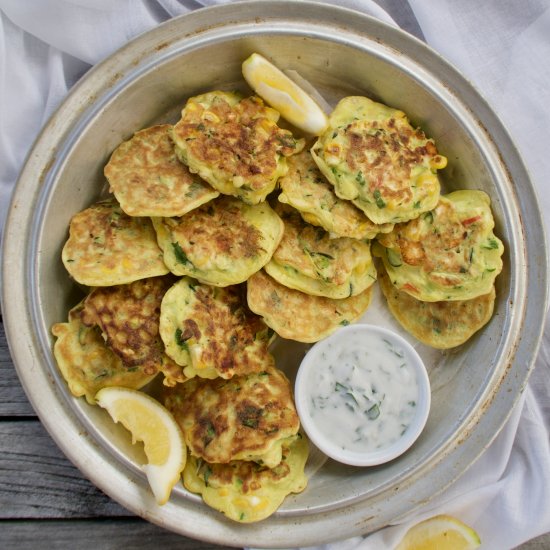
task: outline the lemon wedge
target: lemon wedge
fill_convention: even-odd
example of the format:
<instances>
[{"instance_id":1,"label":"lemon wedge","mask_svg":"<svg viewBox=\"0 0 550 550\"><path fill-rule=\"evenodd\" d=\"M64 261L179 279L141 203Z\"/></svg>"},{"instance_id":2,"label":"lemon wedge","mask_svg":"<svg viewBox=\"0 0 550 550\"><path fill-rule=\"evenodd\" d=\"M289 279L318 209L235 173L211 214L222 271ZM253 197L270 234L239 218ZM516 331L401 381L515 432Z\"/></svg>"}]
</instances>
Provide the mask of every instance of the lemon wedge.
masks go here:
<instances>
[{"instance_id":1,"label":"lemon wedge","mask_svg":"<svg viewBox=\"0 0 550 550\"><path fill-rule=\"evenodd\" d=\"M254 53L242 63L242 72L245 79L253 90L257 94L272 107L278 111L287 121L305 132L315 135L319 135L326 129L328 122L326 114L310 95L269 61L259 54Z\"/></svg>"},{"instance_id":2,"label":"lemon wedge","mask_svg":"<svg viewBox=\"0 0 550 550\"><path fill-rule=\"evenodd\" d=\"M100 390L96 395L97 403L106 410L115 422L119 422L131 432L133 444L142 440L148 463L142 466L157 503L161 505L167 502L173 487L179 480L186 463L187 449L180 429L171 413L157 401L143 392L119 387L107 387Z\"/></svg>"},{"instance_id":3,"label":"lemon wedge","mask_svg":"<svg viewBox=\"0 0 550 550\"><path fill-rule=\"evenodd\" d=\"M409 530L396 548L396 550L467 550L478 548L481 543L479 536L474 530L456 518L446 515L438 515L421 522L414 526Z\"/></svg>"}]
</instances>

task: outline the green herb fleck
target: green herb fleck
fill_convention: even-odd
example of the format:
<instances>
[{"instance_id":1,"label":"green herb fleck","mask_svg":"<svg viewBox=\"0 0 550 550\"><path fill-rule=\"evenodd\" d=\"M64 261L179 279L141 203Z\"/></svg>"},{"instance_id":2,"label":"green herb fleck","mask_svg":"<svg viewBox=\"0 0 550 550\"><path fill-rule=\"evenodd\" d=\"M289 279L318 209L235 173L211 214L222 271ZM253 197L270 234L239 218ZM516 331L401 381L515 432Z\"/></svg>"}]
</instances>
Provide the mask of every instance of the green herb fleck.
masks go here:
<instances>
[{"instance_id":1,"label":"green herb fleck","mask_svg":"<svg viewBox=\"0 0 550 550\"><path fill-rule=\"evenodd\" d=\"M185 265L185 264L189 264L192 266L192 262L190 262L185 253L181 247L178 242L171 242L172 245L177 262L178 262Z\"/></svg>"},{"instance_id":2,"label":"green herb fleck","mask_svg":"<svg viewBox=\"0 0 550 550\"><path fill-rule=\"evenodd\" d=\"M377 207L380 209L384 208L386 205L385 201L382 199L381 194L379 189L377 189L373 192L373 196L375 200Z\"/></svg>"},{"instance_id":3,"label":"green herb fleck","mask_svg":"<svg viewBox=\"0 0 550 550\"><path fill-rule=\"evenodd\" d=\"M367 418L370 420L374 420L378 418L380 414L380 410L378 404L375 404L366 411Z\"/></svg>"},{"instance_id":4,"label":"green herb fleck","mask_svg":"<svg viewBox=\"0 0 550 550\"><path fill-rule=\"evenodd\" d=\"M288 147L293 149L296 148L296 140L291 135L285 134L286 135L281 135L277 136L277 141L284 147Z\"/></svg>"},{"instance_id":5,"label":"green herb fleck","mask_svg":"<svg viewBox=\"0 0 550 550\"><path fill-rule=\"evenodd\" d=\"M208 487L208 480L212 472L211 468L207 466L204 471L203 476L204 482L206 487Z\"/></svg>"},{"instance_id":6,"label":"green herb fleck","mask_svg":"<svg viewBox=\"0 0 550 550\"><path fill-rule=\"evenodd\" d=\"M238 412L238 417L242 425L254 429L258 427L262 414L262 410L252 405L248 405Z\"/></svg>"},{"instance_id":7,"label":"green herb fleck","mask_svg":"<svg viewBox=\"0 0 550 550\"><path fill-rule=\"evenodd\" d=\"M188 337L184 337L183 332L179 327L175 331L175 340L177 345L181 348L187 350L187 343L186 343L189 338Z\"/></svg>"},{"instance_id":8,"label":"green herb fleck","mask_svg":"<svg viewBox=\"0 0 550 550\"><path fill-rule=\"evenodd\" d=\"M353 394L352 392L346 392L346 394L345 395L350 397L357 405L359 404L357 400Z\"/></svg>"},{"instance_id":9,"label":"green herb fleck","mask_svg":"<svg viewBox=\"0 0 550 550\"><path fill-rule=\"evenodd\" d=\"M491 250L492 249L498 249L499 247L498 243L496 239L489 239L487 242L487 244L482 246L482 248Z\"/></svg>"}]
</instances>

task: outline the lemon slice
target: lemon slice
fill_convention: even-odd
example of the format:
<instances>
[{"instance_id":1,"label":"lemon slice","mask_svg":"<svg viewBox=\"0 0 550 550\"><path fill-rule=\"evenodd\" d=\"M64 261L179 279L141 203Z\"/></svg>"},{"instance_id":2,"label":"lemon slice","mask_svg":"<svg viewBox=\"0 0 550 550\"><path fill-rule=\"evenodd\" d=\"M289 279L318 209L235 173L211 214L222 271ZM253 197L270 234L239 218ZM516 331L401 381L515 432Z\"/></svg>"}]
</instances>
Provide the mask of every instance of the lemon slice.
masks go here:
<instances>
[{"instance_id":1,"label":"lemon slice","mask_svg":"<svg viewBox=\"0 0 550 550\"><path fill-rule=\"evenodd\" d=\"M478 548L481 543L479 536L474 530L456 518L446 515L438 515L421 522L411 528L396 548L396 550L467 550Z\"/></svg>"},{"instance_id":2,"label":"lemon slice","mask_svg":"<svg viewBox=\"0 0 550 550\"><path fill-rule=\"evenodd\" d=\"M289 122L301 130L314 135L319 135L325 130L328 124L327 116L318 104L297 84L261 55L254 53L242 63L243 76L252 89L265 101L275 109Z\"/></svg>"},{"instance_id":3,"label":"lemon slice","mask_svg":"<svg viewBox=\"0 0 550 550\"><path fill-rule=\"evenodd\" d=\"M180 429L171 413L157 401L143 392L119 387L107 387L100 390L96 395L97 403L106 410L115 422L119 422L132 433L132 442L142 441L148 461L142 468L146 475L150 486L158 504L166 504L173 486L179 481L187 459L187 449Z\"/></svg>"}]
</instances>

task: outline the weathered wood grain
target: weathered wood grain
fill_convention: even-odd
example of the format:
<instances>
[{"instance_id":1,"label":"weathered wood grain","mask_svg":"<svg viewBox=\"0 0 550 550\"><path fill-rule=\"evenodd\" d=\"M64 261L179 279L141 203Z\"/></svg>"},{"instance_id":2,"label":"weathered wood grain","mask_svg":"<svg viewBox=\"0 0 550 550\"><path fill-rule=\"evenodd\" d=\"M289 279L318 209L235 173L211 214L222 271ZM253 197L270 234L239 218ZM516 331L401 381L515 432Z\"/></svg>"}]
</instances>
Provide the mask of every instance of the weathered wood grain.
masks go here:
<instances>
[{"instance_id":1,"label":"weathered wood grain","mask_svg":"<svg viewBox=\"0 0 550 550\"><path fill-rule=\"evenodd\" d=\"M79 518L129 516L133 515L108 497L83 476L80 472L63 454L40 423L32 418L0 421L0 519L37 518Z\"/></svg>"},{"instance_id":2,"label":"weathered wood grain","mask_svg":"<svg viewBox=\"0 0 550 550\"><path fill-rule=\"evenodd\" d=\"M5 416L16 416L31 417L36 415L26 396L17 376L9 351L4 331L3 323L0 322L0 417Z\"/></svg>"},{"instance_id":3,"label":"weathered wood grain","mask_svg":"<svg viewBox=\"0 0 550 550\"><path fill-rule=\"evenodd\" d=\"M219 546L195 540L175 534L138 518L122 518L117 520L107 519L84 520L14 521L0 521L0 548L16 548L20 550L35 550L40 547L55 550L77 549L82 550L119 550L123 548L137 550L165 549L170 550L223 550L229 546Z\"/></svg>"}]
</instances>

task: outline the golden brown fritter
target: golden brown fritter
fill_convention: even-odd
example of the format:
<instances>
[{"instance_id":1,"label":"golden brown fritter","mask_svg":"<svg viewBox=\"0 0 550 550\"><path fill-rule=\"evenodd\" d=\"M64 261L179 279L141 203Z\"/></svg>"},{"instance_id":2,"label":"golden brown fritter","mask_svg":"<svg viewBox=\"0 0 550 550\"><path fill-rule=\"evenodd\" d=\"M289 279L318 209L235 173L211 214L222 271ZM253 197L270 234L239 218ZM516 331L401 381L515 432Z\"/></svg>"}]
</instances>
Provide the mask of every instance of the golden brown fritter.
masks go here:
<instances>
[{"instance_id":1,"label":"golden brown fritter","mask_svg":"<svg viewBox=\"0 0 550 550\"><path fill-rule=\"evenodd\" d=\"M283 448L282 461L275 468L268 468L249 461L235 461L225 464L210 464L191 455L188 459L183 475L184 485L189 491L200 494L206 504L223 513L227 517L238 522L249 523L264 519L276 511L286 496L291 493L298 493L305 489L307 481L304 471L309 452L307 440L303 437L298 437Z\"/></svg>"},{"instance_id":2,"label":"golden brown fritter","mask_svg":"<svg viewBox=\"0 0 550 550\"><path fill-rule=\"evenodd\" d=\"M409 294L399 290L392 284L383 267L379 273L378 279L390 310L399 323L411 334L426 345L439 349L449 349L460 345L467 341L472 335L483 327L492 317L495 299L495 290L493 285L489 293L469 300L464 300L428 302L418 300Z\"/></svg>"},{"instance_id":3,"label":"golden brown fritter","mask_svg":"<svg viewBox=\"0 0 550 550\"><path fill-rule=\"evenodd\" d=\"M183 381L182 368L174 364L172 360L165 356L163 343L159 334L160 305L164 295L174 282L174 278L170 276L143 279L129 284L110 287L97 287L85 298L81 321L87 326L98 326L101 330L107 346L121 359L124 366L129 367L140 366L145 372L163 370L170 374L168 381L172 380Z\"/></svg>"},{"instance_id":4,"label":"golden brown fritter","mask_svg":"<svg viewBox=\"0 0 550 550\"><path fill-rule=\"evenodd\" d=\"M503 243L493 234L494 223L489 196L482 191L462 190L443 195L434 209L413 220L396 225L392 232L377 237L378 242L383 246L378 252L393 283L400 290L407 292L417 299L425 301L466 300L489 293L496 277L502 270Z\"/></svg>"},{"instance_id":5,"label":"golden brown fritter","mask_svg":"<svg viewBox=\"0 0 550 550\"><path fill-rule=\"evenodd\" d=\"M280 284L262 270L251 277L247 283L247 298L250 309L261 316L266 324L283 338L309 343L318 341L334 332L337 328L347 325L357 320L366 310L371 302L372 286L357 295L342 299L334 299L306 294Z\"/></svg>"},{"instance_id":6,"label":"golden brown fritter","mask_svg":"<svg viewBox=\"0 0 550 550\"><path fill-rule=\"evenodd\" d=\"M107 347L99 329L87 326L81 321L84 307L81 303L69 311L68 322L53 324L52 333L56 338L54 346L54 354L58 367L67 383L72 394L77 397L84 396L89 403L94 404L96 394L101 388L111 386L119 386L134 389L140 389L148 383L158 374L158 370L150 365L139 365L129 368L124 366L120 358Z\"/></svg>"},{"instance_id":7,"label":"golden brown fritter","mask_svg":"<svg viewBox=\"0 0 550 550\"><path fill-rule=\"evenodd\" d=\"M276 466L281 460L281 443L297 433L299 428L299 419L294 405L289 381L283 373L274 367L269 367L262 371L234 377L229 380L219 378L211 379L194 378L167 391L165 405L173 414L181 428L191 454L213 463L227 463L233 460L252 460L261 462L270 467Z\"/></svg>"},{"instance_id":8,"label":"golden brown fritter","mask_svg":"<svg viewBox=\"0 0 550 550\"><path fill-rule=\"evenodd\" d=\"M346 237L330 238L329 233L304 221L297 210L278 202L275 209L284 222L284 232L283 237L272 258L265 266L265 270L281 284L312 295L341 299L358 294L373 284L377 278L370 250L370 241L362 241Z\"/></svg>"},{"instance_id":9,"label":"golden brown fritter","mask_svg":"<svg viewBox=\"0 0 550 550\"><path fill-rule=\"evenodd\" d=\"M267 203L248 205L236 198L224 196L192 211L180 218L153 218L159 244L164 251L165 262L173 273L180 275L189 275L203 282L217 286L226 286L243 282L253 273L267 263L281 240L283 232L283 223Z\"/></svg>"},{"instance_id":10,"label":"golden brown fritter","mask_svg":"<svg viewBox=\"0 0 550 550\"><path fill-rule=\"evenodd\" d=\"M332 184L328 182L314 161L308 149L289 158L287 162L289 169L286 175L278 181L282 191L278 197L279 201L290 205L298 210L305 221L317 226L321 226L333 236L348 237L358 239L373 239L378 233L391 231L393 224L375 224L360 210L350 201L337 197Z\"/></svg>"},{"instance_id":11,"label":"golden brown fritter","mask_svg":"<svg viewBox=\"0 0 550 550\"><path fill-rule=\"evenodd\" d=\"M276 123L280 115L276 111L264 105L263 101L255 96L242 99L236 94L225 92L211 92L189 99L182 111L182 118L173 128L172 135L179 157L193 173L197 173L213 187L222 193L236 196L250 204L258 204L274 189L277 179L287 171L285 158L299 151L303 146L303 142L295 140L291 133L278 127Z\"/></svg>"},{"instance_id":12,"label":"golden brown fritter","mask_svg":"<svg viewBox=\"0 0 550 550\"><path fill-rule=\"evenodd\" d=\"M201 284L192 279L184 277L168 290L161 304L160 333L166 349L166 353L185 368L183 373L190 378L196 376L211 378L217 377L230 378L235 375L257 372L273 365L274 361L268 350L271 332L260 317L251 312L247 306L244 287L232 286L221 288Z\"/></svg>"},{"instance_id":13,"label":"golden brown fritter","mask_svg":"<svg viewBox=\"0 0 550 550\"><path fill-rule=\"evenodd\" d=\"M104 172L112 191L123 209L129 216L180 216L216 197L220 194L197 176L190 173L187 167L178 160L170 135L171 125L166 124L155 126L136 132L132 138L118 146L105 167Z\"/></svg>"},{"instance_id":14,"label":"golden brown fritter","mask_svg":"<svg viewBox=\"0 0 550 550\"><path fill-rule=\"evenodd\" d=\"M164 263L162 252L157 243L156 235L149 217L131 217L125 214L115 200L101 201L74 215L70 222L69 237L62 251L62 261L67 270L74 279L81 284L89 286L107 286L130 283L135 280L167 274L169 270Z\"/></svg>"},{"instance_id":15,"label":"golden brown fritter","mask_svg":"<svg viewBox=\"0 0 550 550\"><path fill-rule=\"evenodd\" d=\"M424 131L412 127L403 112L361 96L351 96L340 100L330 117L328 128L313 146L312 154L321 171L334 186L338 197L350 200L377 224L405 221L433 208L437 202L440 185L435 171L447 164L446 158L438 154L434 141L425 137Z\"/></svg>"}]
</instances>

